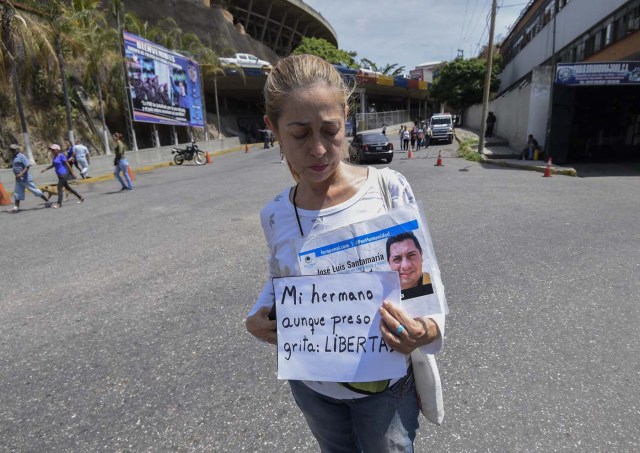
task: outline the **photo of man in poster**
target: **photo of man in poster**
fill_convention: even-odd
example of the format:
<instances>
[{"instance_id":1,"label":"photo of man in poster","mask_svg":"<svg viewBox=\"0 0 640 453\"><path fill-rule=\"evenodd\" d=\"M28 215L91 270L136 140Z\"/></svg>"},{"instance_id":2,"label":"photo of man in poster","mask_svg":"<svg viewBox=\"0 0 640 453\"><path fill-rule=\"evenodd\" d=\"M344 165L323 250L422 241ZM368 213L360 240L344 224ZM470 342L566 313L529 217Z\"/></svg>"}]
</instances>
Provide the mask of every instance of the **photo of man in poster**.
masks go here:
<instances>
[{"instance_id":1,"label":"photo of man in poster","mask_svg":"<svg viewBox=\"0 0 640 453\"><path fill-rule=\"evenodd\" d=\"M434 293L429 273L423 273L422 268L423 259L422 252L422 248L416 236L411 232L404 232L400 234L387 239L386 246L386 250L387 260L391 270L399 273L401 288L402 299L404 300Z\"/></svg>"}]
</instances>

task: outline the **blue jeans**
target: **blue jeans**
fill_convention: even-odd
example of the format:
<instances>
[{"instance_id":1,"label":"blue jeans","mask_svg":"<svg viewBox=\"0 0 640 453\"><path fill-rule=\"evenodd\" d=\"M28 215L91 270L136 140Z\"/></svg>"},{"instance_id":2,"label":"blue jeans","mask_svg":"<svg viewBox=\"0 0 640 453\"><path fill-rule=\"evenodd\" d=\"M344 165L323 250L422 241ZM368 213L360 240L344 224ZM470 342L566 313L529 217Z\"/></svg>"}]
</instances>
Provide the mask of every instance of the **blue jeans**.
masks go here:
<instances>
[{"instance_id":1,"label":"blue jeans","mask_svg":"<svg viewBox=\"0 0 640 453\"><path fill-rule=\"evenodd\" d=\"M14 191L14 199L17 201L21 201L25 199L25 189L29 190L34 196L41 197L43 196L43 192L38 189L33 180L23 181L16 180Z\"/></svg>"},{"instance_id":2,"label":"blue jeans","mask_svg":"<svg viewBox=\"0 0 640 453\"><path fill-rule=\"evenodd\" d=\"M121 159L115 167L114 175L120 183L123 189L127 188L131 190L133 189L133 185L128 172L128 164L126 159ZM126 180L126 185L120 174L121 172Z\"/></svg>"},{"instance_id":3,"label":"blue jeans","mask_svg":"<svg viewBox=\"0 0 640 453\"><path fill-rule=\"evenodd\" d=\"M410 373L387 390L381 393L353 400L339 400L328 397L314 391L300 381L289 381L292 393L320 447L322 452L341 453L413 452L413 442L419 425L418 420L419 410L416 397L413 374Z\"/></svg>"}]
</instances>

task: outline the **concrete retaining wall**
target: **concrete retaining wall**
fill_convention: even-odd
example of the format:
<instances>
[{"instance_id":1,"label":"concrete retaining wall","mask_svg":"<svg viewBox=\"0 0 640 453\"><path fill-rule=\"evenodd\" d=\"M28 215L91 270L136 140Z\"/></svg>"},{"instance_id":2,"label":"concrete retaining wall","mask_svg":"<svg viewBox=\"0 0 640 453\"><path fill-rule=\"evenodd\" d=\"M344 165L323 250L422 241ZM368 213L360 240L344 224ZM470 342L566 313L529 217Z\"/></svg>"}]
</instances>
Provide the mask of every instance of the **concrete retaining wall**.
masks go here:
<instances>
[{"instance_id":1,"label":"concrete retaining wall","mask_svg":"<svg viewBox=\"0 0 640 453\"><path fill-rule=\"evenodd\" d=\"M160 148L154 148L144 149L137 151L129 151L125 154L130 166L135 170L136 168L155 165L170 162L174 159L171 153L174 146L164 146ZM198 142L198 147L205 152L208 151L214 155L218 152L235 148L240 148L240 142L238 137L231 137L218 140L211 140L204 142ZM89 171L89 176L96 177L114 173L113 156L100 155L91 157L91 163ZM58 181L53 169L43 174L40 171L49 165L37 165L30 168L30 172L37 185L54 183ZM13 191L15 183L15 178L12 169L2 169L0 172L0 182L7 191ZM188 143L177 145L183 149Z\"/></svg>"},{"instance_id":2,"label":"concrete retaining wall","mask_svg":"<svg viewBox=\"0 0 640 453\"><path fill-rule=\"evenodd\" d=\"M489 106L489 111L493 111L497 118L494 131L494 135L498 136L507 140L511 148L520 149L526 145L528 133L529 105L531 94L531 86L530 84L521 88L516 88L491 102ZM477 104L464 111L464 126L471 129L480 130L481 124L482 104Z\"/></svg>"}]
</instances>

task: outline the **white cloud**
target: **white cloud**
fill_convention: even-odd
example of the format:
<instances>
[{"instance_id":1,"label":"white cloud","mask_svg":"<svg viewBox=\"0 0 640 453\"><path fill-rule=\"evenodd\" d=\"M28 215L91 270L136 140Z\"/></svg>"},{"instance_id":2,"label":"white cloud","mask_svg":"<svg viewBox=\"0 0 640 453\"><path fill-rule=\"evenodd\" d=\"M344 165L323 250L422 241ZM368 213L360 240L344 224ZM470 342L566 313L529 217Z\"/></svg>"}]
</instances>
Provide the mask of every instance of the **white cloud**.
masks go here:
<instances>
[{"instance_id":1,"label":"white cloud","mask_svg":"<svg viewBox=\"0 0 640 453\"><path fill-rule=\"evenodd\" d=\"M349 51L357 51L358 59L368 58L380 66L396 63L405 67L406 72L423 62L449 60L456 57L459 49L463 49L465 57L475 56L482 45L487 44L489 28L487 20L492 0L446 0L438 2L431 0L397 0L393 2L380 0L304 0L307 4L322 14L336 31L340 48ZM496 35L506 36L508 28L517 18L522 6L505 7L498 10L496 22ZM524 1L511 0L511 4Z\"/></svg>"}]
</instances>

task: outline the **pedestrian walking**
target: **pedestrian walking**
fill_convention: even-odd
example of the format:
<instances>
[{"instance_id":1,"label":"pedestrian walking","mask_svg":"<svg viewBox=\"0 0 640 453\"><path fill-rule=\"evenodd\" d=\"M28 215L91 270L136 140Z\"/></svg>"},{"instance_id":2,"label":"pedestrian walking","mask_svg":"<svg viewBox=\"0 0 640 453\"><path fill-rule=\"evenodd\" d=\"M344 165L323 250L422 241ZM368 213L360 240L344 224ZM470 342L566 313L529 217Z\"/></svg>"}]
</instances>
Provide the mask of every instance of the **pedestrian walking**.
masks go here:
<instances>
[{"instance_id":1,"label":"pedestrian walking","mask_svg":"<svg viewBox=\"0 0 640 453\"><path fill-rule=\"evenodd\" d=\"M73 171L73 165L80 171L81 170L76 160L75 155L75 150L73 145L71 141L65 138L64 142L66 147L66 158L69 164L70 172L70 179L76 179L76 175Z\"/></svg>"},{"instance_id":2,"label":"pedestrian walking","mask_svg":"<svg viewBox=\"0 0 640 453\"><path fill-rule=\"evenodd\" d=\"M58 194L58 199L57 204L53 204L53 208L58 208L62 207L62 202L65 189L70 192L78 198L78 203L84 202L84 198L69 185L68 181L70 178L71 168L65 155L58 144L51 144L48 149L52 154L52 164L41 171L43 173L54 167L58 180L57 188Z\"/></svg>"},{"instance_id":3,"label":"pedestrian walking","mask_svg":"<svg viewBox=\"0 0 640 453\"><path fill-rule=\"evenodd\" d=\"M134 188L129 173L128 163L125 157L125 152L126 148L122 140L122 134L118 132L114 132L112 136L116 144L114 151L115 156L114 159L114 167L115 165L114 175L121 184L121 191L129 190L133 192ZM124 177L124 181L121 175L121 173Z\"/></svg>"},{"instance_id":4,"label":"pedestrian walking","mask_svg":"<svg viewBox=\"0 0 640 453\"><path fill-rule=\"evenodd\" d=\"M402 139L402 150L407 152L409 148L410 134L406 126L403 126Z\"/></svg>"},{"instance_id":5,"label":"pedestrian walking","mask_svg":"<svg viewBox=\"0 0 640 453\"><path fill-rule=\"evenodd\" d=\"M278 139L286 156L290 171L296 184L283 192L261 210L261 222L270 253L270 277L297 275L297 245L301 238L322 230L369 219L372 212L385 212L385 191L396 206L404 206L415 201L411 186L401 174L390 170L384 178L376 168L351 165L343 160L345 116L348 110L348 99L352 91L334 67L319 57L307 55L293 55L280 60L269 74L264 88L266 112L265 120ZM406 375L402 378L355 387L337 382L288 381L293 395L322 452L370 452L413 451L413 443L418 425L419 410L412 367L408 367ZM412 319L400 306L386 303L380 309L381 320L379 336L395 350L407 354L413 351L429 354L435 353L441 348L444 329L444 315ZM262 341L277 345L276 321L268 317L275 302L272 281L268 280L246 320L247 330Z\"/></svg>"},{"instance_id":6,"label":"pedestrian walking","mask_svg":"<svg viewBox=\"0 0 640 453\"><path fill-rule=\"evenodd\" d=\"M419 127L417 131L417 140L416 142L417 150L420 150L423 145L424 141L424 130L421 128L423 127Z\"/></svg>"},{"instance_id":7,"label":"pedestrian walking","mask_svg":"<svg viewBox=\"0 0 640 453\"><path fill-rule=\"evenodd\" d=\"M88 149L78 138L74 147L74 154L76 163L80 169L80 173L83 179L89 178L88 173L90 162L90 154Z\"/></svg>"},{"instance_id":8,"label":"pedestrian walking","mask_svg":"<svg viewBox=\"0 0 640 453\"><path fill-rule=\"evenodd\" d=\"M416 126L414 125L410 133L410 144L412 149L416 148L415 147L416 142L417 138L417 132L418 130Z\"/></svg>"},{"instance_id":9,"label":"pedestrian walking","mask_svg":"<svg viewBox=\"0 0 640 453\"><path fill-rule=\"evenodd\" d=\"M50 203L48 199L40 189L35 184L29 171L30 165L28 158L20 151L20 146L16 144L12 144L10 147L10 151L12 155L12 169L15 176L14 199L14 206L7 211L11 213L17 213L20 209L20 202L25 199L25 189L30 191L33 195L42 199L45 201L45 207L50 207Z\"/></svg>"},{"instance_id":10,"label":"pedestrian walking","mask_svg":"<svg viewBox=\"0 0 640 453\"><path fill-rule=\"evenodd\" d=\"M430 146L430 143L432 132L431 128L428 123L423 126L424 133L424 137L423 144L426 149Z\"/></svg>"}]
</instances>

